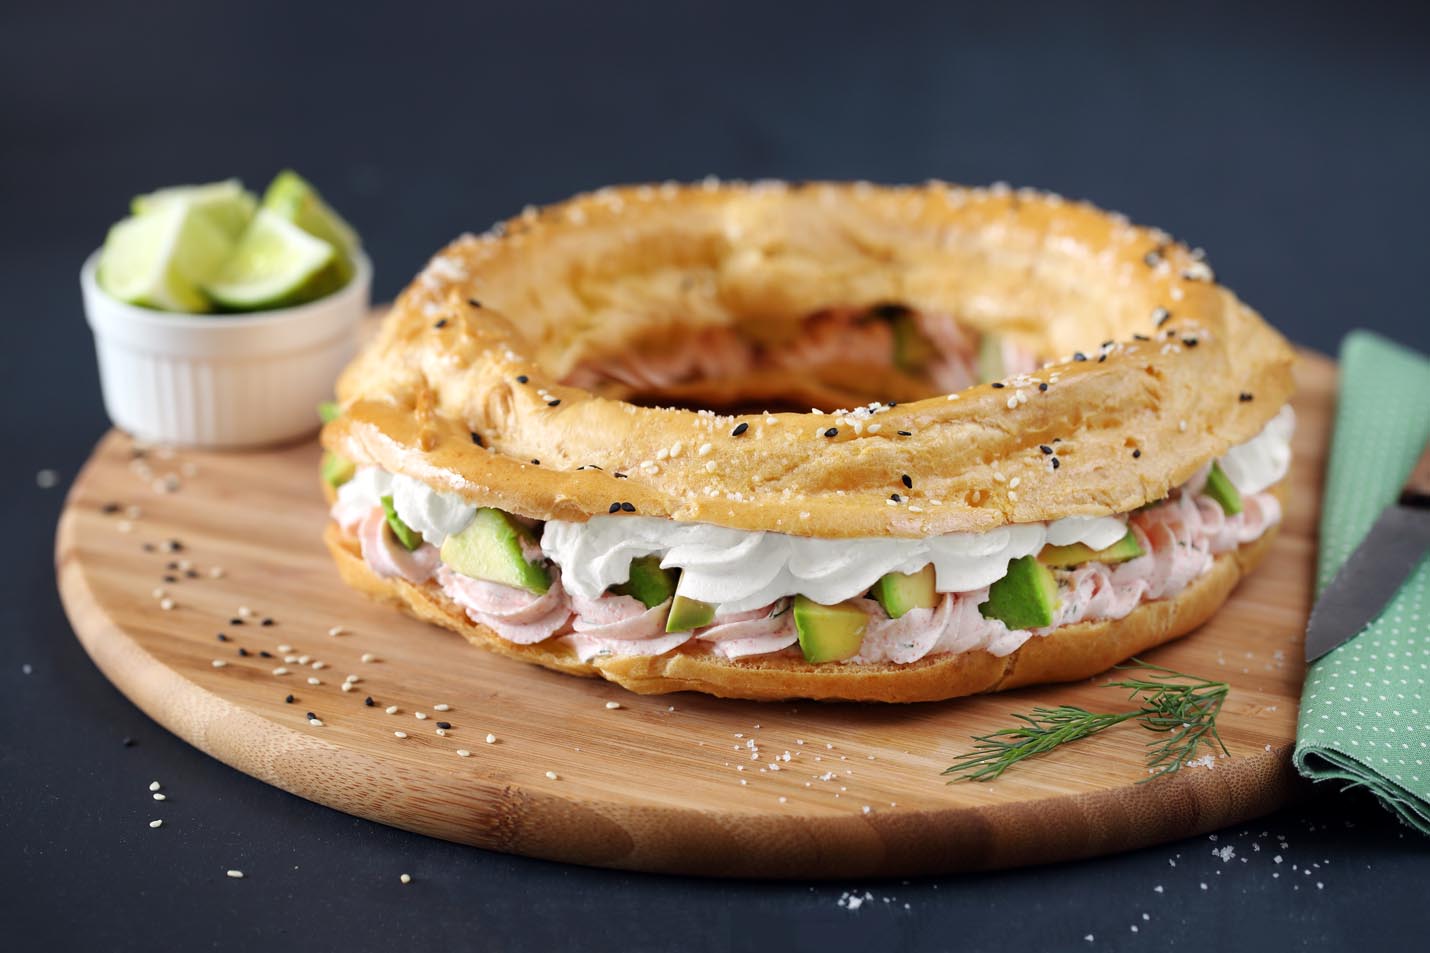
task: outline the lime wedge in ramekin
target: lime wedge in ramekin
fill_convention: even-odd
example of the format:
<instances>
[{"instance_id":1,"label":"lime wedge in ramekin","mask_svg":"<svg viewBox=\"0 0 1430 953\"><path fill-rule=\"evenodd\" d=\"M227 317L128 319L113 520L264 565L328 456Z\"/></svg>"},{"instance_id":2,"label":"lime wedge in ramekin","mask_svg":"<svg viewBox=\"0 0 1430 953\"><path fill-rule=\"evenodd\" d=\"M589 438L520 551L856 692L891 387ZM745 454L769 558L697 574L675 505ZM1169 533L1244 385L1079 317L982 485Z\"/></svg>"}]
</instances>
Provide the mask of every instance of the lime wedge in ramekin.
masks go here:
<instances>
[{"instance_id":1,"label":"lime wedge in ramekin","mask_svg":"<svg viewBox=\"0 0 1430 953\"><path fill-rule=\"evenodd\" d=\"M339 267L340 256L329 242L313 236L292 222L266 208L260 208L243 234L235 251L202 288L223 309L238 311L264 310L285 307L316 299L341 287L346 280Z\"/></svg>"},{"instance_id":2,"label":"lime wedge in ramekin","mask_svg":"<svg viewBox=\"0 0 1430 953\"><path fill-rule=\"evenodd\" d=\"M197 214L204 215L233 239L238 239L251 220L257 204L255 196L244 189L236 178L213 183L170 187L135 197L130 204L134 215L144 215L160 208L170 201L181 200L188 202Z\"/></svg>"},{"instance_id":3,"label":"lime wedge in ramekin","mask_svg":"<svg viewBox=\"0 0 1430 953\"><path fill-rule=\"evenodd\" d=\"M264 193L262 207L292 222L308 233L333 245L338 253L340 279L345 282L351 275L353 255L360 249L360 241L355 230L323 201L316 189L294 171L285 169L275 177Z\"/></svg>"},{"instance_id":4,"label":"lime wedge in ramekin","mask_svg":"<svg viewBox=\"0 0 1430 953\"><path fill-rule=\"evenodd\" d=\"M176 198L162 204L147 214L126 219L110 228L98 265L98 282L104 290L123 302L168 311L200 313L212 310L211 304L199 287L205 279L216 271L233 250L233 241L205 215L198 214L189 202Z\"/></svg>"}]
</instances>

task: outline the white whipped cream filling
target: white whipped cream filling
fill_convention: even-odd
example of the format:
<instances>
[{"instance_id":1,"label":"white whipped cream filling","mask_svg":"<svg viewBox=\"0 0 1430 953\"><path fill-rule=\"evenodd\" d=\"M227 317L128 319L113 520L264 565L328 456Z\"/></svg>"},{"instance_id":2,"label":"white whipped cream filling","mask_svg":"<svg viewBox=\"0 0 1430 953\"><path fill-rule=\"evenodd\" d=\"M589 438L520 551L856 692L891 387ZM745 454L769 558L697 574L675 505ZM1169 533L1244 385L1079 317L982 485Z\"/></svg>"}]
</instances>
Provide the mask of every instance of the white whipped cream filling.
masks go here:
<instances>
[{"instance_id":1,"label":"white whipped cream filling","mask_svg":"<svg viewBox=\"0 0 1430 953\"><path fill-rule=\"evenodd\" d=\"M862 595L887 571L913 572L933 563L939 592L968 592L986 587L1006 574L1009 561L1038 552L1045 544L1064 545L1080 542L1095 550L1111 545L1127 532L1126 514L1099 517L1073 516L1045 523L1014 524L984 533L954 533L920 539L900 538L821 539L640 516L597 515L584 522L546 521L541 543L544 553L561 568L566 589L576 596L594 600L610 586L626 582L632 558L660 554L662 566L681 569L678 594L717 605L727 614L764 607L779 598L801 594L827 605ZM476 506L453 494L439 492L414 479L367 466L339 489L336 511L361 512L378 505L381 497L390 494L399 517L436 547L472 520ZM1228 477L1243 494L1258 493L1282 479L1289 468L1294 412L1288 404L1252 440L1230 449L1220 462Z\"/></svg>"}]
</instances>

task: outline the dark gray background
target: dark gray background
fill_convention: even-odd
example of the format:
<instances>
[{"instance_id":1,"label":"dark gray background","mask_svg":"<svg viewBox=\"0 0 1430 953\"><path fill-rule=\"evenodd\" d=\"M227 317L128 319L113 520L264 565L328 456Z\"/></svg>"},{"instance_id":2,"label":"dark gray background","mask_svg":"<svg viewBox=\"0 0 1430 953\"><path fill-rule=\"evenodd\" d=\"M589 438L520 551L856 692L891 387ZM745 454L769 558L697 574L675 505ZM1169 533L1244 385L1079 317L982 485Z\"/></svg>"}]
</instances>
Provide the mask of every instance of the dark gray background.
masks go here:
<instances>
[{"instance_id":1,"label":"dark gray background","mask_svg":"<svg viewBox=\"0 0 1430 953\"><path fill-rule=\"evenodd\" d=\"M1304 804L1219 835L1078 864L908 883L767 884L658 878L560 866L464 849L376 826L292 798L208 759L152 725L99 676L73 639L55 598L49 554L63 489L37 489L35 471L48 466L69 480L105 426L75 278L79 265L135 191L238 174L255 187L288 163L307 174L361 230L378 267L377 295L392 296L442 242L520 209L605 183L699 176L1009 181L1087 198L1206 247L1221 278L1298 341L1332 352L1347 328L1366 325L1427 350L1425 224L1430 205L1430 28L1414 6L1293 4L1278 12L1215 4L721 4L657 5L414 3L31 3L0 7L0 280L8 310L0 378L7 462L0 470L6 543L0 554L0 944L9 949L621 949L1320 949L1424 943L1430 852L1364 797L1317 790ZM171 793L159 832L145 785L157 776ZM837 902L856 887L876 897L852 913Z\"/></svg>"}]
</instances>

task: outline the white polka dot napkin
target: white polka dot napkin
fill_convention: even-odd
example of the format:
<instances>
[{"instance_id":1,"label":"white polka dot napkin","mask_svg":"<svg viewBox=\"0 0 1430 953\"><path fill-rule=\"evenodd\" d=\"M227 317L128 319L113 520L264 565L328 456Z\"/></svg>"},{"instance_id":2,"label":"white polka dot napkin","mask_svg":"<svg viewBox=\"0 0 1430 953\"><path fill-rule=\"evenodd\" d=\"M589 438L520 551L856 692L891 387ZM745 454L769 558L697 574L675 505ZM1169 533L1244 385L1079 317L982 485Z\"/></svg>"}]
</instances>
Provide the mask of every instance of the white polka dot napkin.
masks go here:
<instances>
[{"instance_id":1,"label":"white polka dot napkin","mask_svg":"<svg viewBox=\"0 0 1430 953\"><path fill-rule=\"evenodd\" d=\"M1430 835L1430 636L1430 561L1425 560L1366 631L1310 665L1304 687L1293 761L1302 774L1315 780L1340 781L1346 787L1366 787L1407 824ZM1326 586L1386 506L1393 502L1430 435L1430 359L1360 330L1346 337L1340 356L1340 397L1322 507L1317 584L1318 592Z\"/></svg>"}]
</instances>

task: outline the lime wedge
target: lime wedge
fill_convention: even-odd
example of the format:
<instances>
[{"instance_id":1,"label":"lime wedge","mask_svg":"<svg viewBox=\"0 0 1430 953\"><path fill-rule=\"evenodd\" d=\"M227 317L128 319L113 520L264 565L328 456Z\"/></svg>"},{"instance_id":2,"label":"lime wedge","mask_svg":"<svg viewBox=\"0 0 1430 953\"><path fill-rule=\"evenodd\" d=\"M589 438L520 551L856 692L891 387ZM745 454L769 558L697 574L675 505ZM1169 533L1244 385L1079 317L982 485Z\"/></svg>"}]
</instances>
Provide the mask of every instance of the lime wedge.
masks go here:
<instances>
[{"instance_id":1,"label":"lime wedge","mask_svg":"<svg viewBox=\"0 0 1430 953\"><path fill-rule=\"evenodd\" d=\"M238 247L203 289L214 301L227 310L248 311L285 307L316 299L335 290L344 283L337 270L338 255L329 243L311 235L291 222L267 209L260 208L238 243Z\"/></svg>"},{"instance_id":2,"label":"lime wedge","mask_svg":"<svg viewBox=\"0 0 1430 953\"><path fill-rule=\"evenodd\" d=\"M360 240L355 230L323 201L316 189L294 171L285 169L275 177L264 193L262 207L292 222L308 233L329 243L337 250L339 259L339 275L345 283L353 273L352 258L360 247Z\"/></svg>"},{"instance_id":3,"label":"lime wedge","mask_svg":"<svg viewBox=\"0 0 1430 953\"><path fill-rule=\"evenodd\" d=\"M135 197L130 204L134 215L143 215L153 211L174 200L187 201L197 213L209 217L212 222L232 238L237 239L246 227L253 214L257 204L255 196L245 190L236 178L214 183L171 187Z\"/></svg>"},{"instance_id":4,"label":"lime wedge","mask_svg":"<svg viewBox=\"0 0 1430 953\"><path fill-rule=\"evenodd\" d=\"M200 288L205 279L216 272L233 250L233 241L206 216L197 213L187 201L177 200L164 203L148 214L125 219L111 228L100 256L97 275L100 286L117 299L140 306L175 312L200 313L212 310L212 305Z\"/></svg>"}]
</instances>

